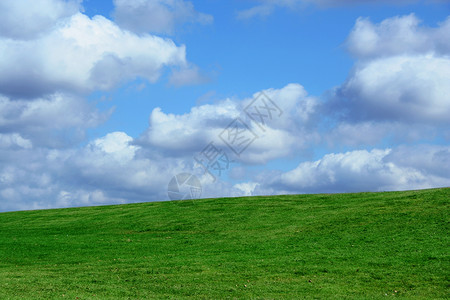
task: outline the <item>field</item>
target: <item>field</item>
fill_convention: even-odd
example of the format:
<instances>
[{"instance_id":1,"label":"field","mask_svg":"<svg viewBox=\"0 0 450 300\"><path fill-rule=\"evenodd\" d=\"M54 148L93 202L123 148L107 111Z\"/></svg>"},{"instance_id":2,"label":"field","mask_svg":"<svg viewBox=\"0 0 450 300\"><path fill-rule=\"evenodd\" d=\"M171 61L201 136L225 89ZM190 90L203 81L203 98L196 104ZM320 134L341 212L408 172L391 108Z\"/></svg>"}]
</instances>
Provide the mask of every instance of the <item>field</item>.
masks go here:
<instances>
[{"instance_id":1,"label":"field","mask_svg":"<svg viewBox=\"0 0 450 300\"><path fill-rule=\"evenodd\" d=\"M417 191L345 194L329 194L209 199L33 211L0 213L0 299L31 298L82 299L205 298L209 299L240 298L265 299L383 299L393 297L421 299L443 299L449 296L449 210L450 188Z\"/></svg>"}]
</instances>

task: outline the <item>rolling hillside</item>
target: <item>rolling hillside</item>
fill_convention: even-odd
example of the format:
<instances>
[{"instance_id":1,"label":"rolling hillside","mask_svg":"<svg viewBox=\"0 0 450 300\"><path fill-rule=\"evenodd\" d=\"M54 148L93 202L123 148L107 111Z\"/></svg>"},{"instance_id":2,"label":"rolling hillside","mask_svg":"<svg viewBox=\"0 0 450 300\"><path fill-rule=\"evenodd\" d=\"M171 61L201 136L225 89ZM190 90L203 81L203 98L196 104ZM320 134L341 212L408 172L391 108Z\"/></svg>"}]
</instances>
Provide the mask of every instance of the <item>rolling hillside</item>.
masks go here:
<instances>
[{"instance_id":1,"label":"rolling hillside","mask_svg":"<svg viewBox=\"0 0 450 300\"><path fill-rule=\"evenodd\" d=\"M449 294L449 210L450 188L416 191L375 193L302 195L209 199L33 211L0 213L0 298L114 299L175 298L257 298L262 299L301 298L337 298L374 299L390 297L425 299L446 298Z\"/></svg>"}]
</instances>

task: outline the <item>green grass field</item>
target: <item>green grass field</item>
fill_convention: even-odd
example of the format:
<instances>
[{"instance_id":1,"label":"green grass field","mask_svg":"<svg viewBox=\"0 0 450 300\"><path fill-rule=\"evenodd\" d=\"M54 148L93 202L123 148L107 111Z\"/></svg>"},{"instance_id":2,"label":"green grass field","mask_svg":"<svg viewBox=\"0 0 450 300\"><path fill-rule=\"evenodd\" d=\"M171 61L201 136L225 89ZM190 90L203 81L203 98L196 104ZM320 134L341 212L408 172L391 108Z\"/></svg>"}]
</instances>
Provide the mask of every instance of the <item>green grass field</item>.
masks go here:
<instances>
[{"instance_id":1,"label":"green grass field","mask_svg":"<svg viewBox=\"0 0 450 300\"><path fill-rule=\"evenodd\" d=\"M450 188L418 191L321 195L300 195L210 199L48 210L0 213L0 299L29 298L88 299L196 298L219 299L230 298L285 299L311 298L320 299L383 299L389 297L428 299L445 298L449 297L449 210Z\"/></svg>"}]
</instances>

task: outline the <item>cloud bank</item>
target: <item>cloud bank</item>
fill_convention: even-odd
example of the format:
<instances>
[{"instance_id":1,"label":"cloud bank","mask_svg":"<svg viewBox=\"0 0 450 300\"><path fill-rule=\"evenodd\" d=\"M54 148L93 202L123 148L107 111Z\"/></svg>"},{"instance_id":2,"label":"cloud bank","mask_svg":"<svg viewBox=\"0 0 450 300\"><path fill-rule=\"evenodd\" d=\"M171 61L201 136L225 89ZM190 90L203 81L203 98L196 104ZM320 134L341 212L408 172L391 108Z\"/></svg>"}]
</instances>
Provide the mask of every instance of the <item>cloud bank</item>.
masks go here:
<instances>
[{"instance_id":1,"label":"cloud bank","mask_svg":"<svg viewBox=\"0 0 450 300\"><path fill-rule=\"evenodd\" d=\"M125 81L140 77L154 83L160 76L162 68L166 66L183 66L187 63L185 58L186 52L184 46L176 46L171 40L149 35L139 36L123 30L109 20L101 16L96 16L91 19L79 12L69 18L63 20L55 27L44 35L32 40L20 40L0 39L0 50L2 54L0 61L0 93L13 97L24 98L39 97L57 91L64 91L80 94L84 94L97 90L107 90Z\"/></svg>"},{"instance_id":2,"label":"cloud bank","mask_svg":"<svg viewBox=\"0 0 450 300\"><path fill-rule=\"evenodd\" d=\"M323 193L402 190L427 188L448 186L450 178L449 174L444 174L442 170L450 168L450 147L425 145L418 147L402 147L391 149L356 150L344 153L336 153L328 154L316 161L300 163L294 170L272 177L269 174L266 178L266 184L261 185L280 193Z\"/></svg>"}]
</instances>

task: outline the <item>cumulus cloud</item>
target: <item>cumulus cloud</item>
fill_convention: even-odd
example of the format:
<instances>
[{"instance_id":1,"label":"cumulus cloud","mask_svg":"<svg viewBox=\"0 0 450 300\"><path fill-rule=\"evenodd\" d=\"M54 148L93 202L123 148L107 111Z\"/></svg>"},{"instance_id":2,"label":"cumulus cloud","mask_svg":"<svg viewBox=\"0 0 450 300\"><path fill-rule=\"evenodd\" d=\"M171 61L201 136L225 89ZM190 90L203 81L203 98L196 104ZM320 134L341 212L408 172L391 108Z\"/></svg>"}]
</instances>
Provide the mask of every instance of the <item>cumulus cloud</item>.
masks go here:
<instances>
[{"instance_id":1,"label":"cumulus cloud","mask_svg":"<svg viewBox=\"0 0 450 300\"><path fill-rule=\"evenodd\" d=\"M336 153L328 154L316 161L303 162L291 171L273 176L266 176L266 188L270 188L279 192L292 193L309 193L375 191L401 190L448 186L450 182L450 174L442 172L450 167L450 147L444 146L423 145L419 147L401 147L394 149L357 150L344 153Z\"/></svg>"},{"instance_id":2,"label":"cumulus cloud","mask_svg":"<svg viewBox=\"0 0 450 300\"><path fill-rule=\"evenodd\" d=\"M338 89L337 94L340 100L337 105L344 105L348 111L346 117L355 120L393 120L449 124L450 104L450 85L446 84L450 81L450 60L446 57L438 57L431 55L420 55L416 56L400 55L372 60L368 63L357 66L345 83Z\"/></svg>"},{"instance_id":3,"label":"cumulus cloud","mask_svg":"<svg viewBox=\"0 0 450 300\"><path fill-rule=\"evenodd\" d=\"M0 36L15 39L28 39L37 37L52 29L58 21L64 18L69 17L76 13L80 10L80 0L35 0L31 1L25 0L2 0L0 3Z\"/></svg>"},{"instance_id":4,"label":"cumulus cloud","mask_svg":"<svg viewBox=\"0 0 450 300\"><path fill-rule=\"evenodd\" d=\"M150 32L155 33L172 34L177 26L186 23L193 23L208 24L213 21L213 16L198 12L194 8L193 4L189 1L179 0L114 0L115 10L113 14L116 21L122 27L138 33Z\"/></svg>"},{"instance_id":5,"label":"cumulus cloud","mask_svg":"<svg viewBox=\"0 0 450 300\"><path fill-rule=\"evenodd\" d=\"M431 28L420 25L420 20L413 14L405 16L400 16L386 19L378 24L374 24L367 18L359 18L356 23L349 36L346 43L349 50L353 55L360 59L366 59L390 56L401 55L427 54L446 55L450 54L450 16L436 28Z\"/></svg>"},{"instance_id":6,"label":"cumulus cloud","mask_svg":"<svg viewBox=\"0 0 450 300\"><path fill-rule=\"evenodd\" d=\"M341 137L345 141L353 138L353 147L358 141L375 144L387 137L393 137L398 140L417 140L439 136L443 137L448 134L450 107L450 86L446 83L450 82L450 48L448 44L450 37L449 18L433 29L420 25L420 20L412 15L390 18L376 24L367 19L358 19L345 44L357 60L346 81L332 92L333 96L323 107L325 114L336 117L337 123L328 136L330 138L335 134L335 139Z\"/></svg>"},{"instance_id":7,"label":"cumulus cloud","mask_svg":"<svg viewBox=\"0 0 450 300\"><path fill-rule=\"evenodd\" d=\"M218 134L235 118L239 116L240 112L233 101L226 100L216 105L202 105L197 107L193 107L190 112L182 115L177 115L163 112L160 108L155 108L150 115L149 120L149 127L141 137L139 142L150 147L156 147L163 150L168 155L183 155L187 153L192 153L196 151L200 151L203 146L216 139Z\"/></svg>"},{"instance_id":8,"label":"cumulus cloud","mask_svg":"<svg viewBox=\"0 0 450 300\"><path fill-rule=\"evenodd\" d=\"M108 196L113 196L128 199L140 199L141 201L158 199L159 200L165 199L161 186L167 185L169 179L179 166L180 170L182 162L171 160L157 161L150 158L140 158L135 155L140 148L131 144L133 138L122 132L112 132L103 137L95 140L88 144L85 148L71 153L68 157L63 157L68 154L66 152L52 158L54 162L61 160L65 161L66 166L65 173L61 176L67 180L71 178L77 178L81 186L85 186L85 189L92 188L99 189L105 191Z\"/></svg>"},{"instance_id":9,"label":"cumulus cloud","mask_svg":"<svg viewBox=\"0 0 450 300\"><path fill-rule=\"evenodd\" d=\"M143 35L139 36L122 29L109 20L101 16L96 16L91 19L85 15L78 13L61 22L44 36L31 40L18 40L0 39L0 92L13 97L39 97L53 92L64 91L75 93L86 93L95 90L108 90L123 81L140 77L152 82L157 81L164 66L184 66L186 62L185 46L176 46L173 41L150 35Z\"/></svg>"},{"instance_id":10,"label":"cumulus cloud","mask_svg":"<svg viewBox=\"0 0 450 300\"><path fill-rule=\"evenodd\" d=\"M255 93L253 97L241 100L235 100L227 99L221 102L193 107L190 112L182 115L169 114L165 113L159 108L155 108L152 112L149 119L149 127L139 139L138 144L160 149L167 155L179 156L192 155L200 151L211 142L225 149L229 147L231 143L226 144L226 137L231 124L238 118L241 126L254 140L240 156L236 159L245 163L259 163L292 154L296 150L306 147L307 143L317 138L316 132L310 130L317 103L317 98L309 97L303 87L298 84L290 84L280 89L269 89L262 92L276 104L283 114L282 118L275 114L269 118L268 111L258 97L261 93ZM246 114L246 108L257 104L261 114L265 114L266 123L263 129ZM243 124L249 126L247 130Z\"/></svg>"}]
</instances>

